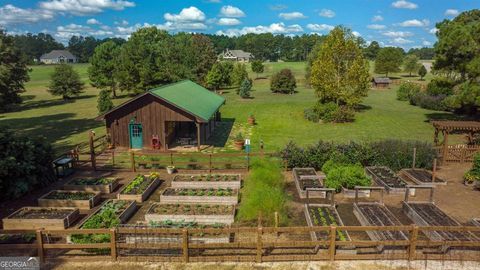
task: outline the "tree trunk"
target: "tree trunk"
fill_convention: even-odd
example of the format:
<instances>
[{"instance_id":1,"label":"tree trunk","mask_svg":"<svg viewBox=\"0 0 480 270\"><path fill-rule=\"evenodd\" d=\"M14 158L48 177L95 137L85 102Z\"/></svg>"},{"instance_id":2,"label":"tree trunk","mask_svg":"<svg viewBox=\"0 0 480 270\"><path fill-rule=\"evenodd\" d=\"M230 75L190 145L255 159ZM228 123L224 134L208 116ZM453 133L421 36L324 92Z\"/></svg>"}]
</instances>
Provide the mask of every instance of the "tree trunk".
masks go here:
<instances>
[{"instance_id":1,"label":"tree trunk","mask_svg":"<svg viewBox=\"0 0 480 270\"><path fill-rule=\"evenodd\" d=\"M115 100L117 98L116 91L116 86L114 85L111 90L112 90L112 96Z\"/></svg>"}]
</instances>

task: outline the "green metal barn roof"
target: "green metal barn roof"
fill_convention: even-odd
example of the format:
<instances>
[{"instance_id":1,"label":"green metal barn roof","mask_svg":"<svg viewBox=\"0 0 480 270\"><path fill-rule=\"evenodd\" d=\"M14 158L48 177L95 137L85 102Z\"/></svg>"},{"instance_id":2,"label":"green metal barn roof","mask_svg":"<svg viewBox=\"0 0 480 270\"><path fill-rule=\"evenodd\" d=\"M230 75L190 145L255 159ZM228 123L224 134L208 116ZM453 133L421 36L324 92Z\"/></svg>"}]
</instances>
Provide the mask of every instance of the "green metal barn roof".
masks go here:
<instances>
[{"instance_id":1,"label":"green metal barn roof","mask_svg":"<svg viewBox=\"0 0 480 270\"><path fill-rule=\"evenodd\" d=\"M152 94L190 113L207 121L212 117L225 102L225 98L212 92L209 90L189 80L186 80L156 88L149 91Z\"/></svg>"}]
</instances>

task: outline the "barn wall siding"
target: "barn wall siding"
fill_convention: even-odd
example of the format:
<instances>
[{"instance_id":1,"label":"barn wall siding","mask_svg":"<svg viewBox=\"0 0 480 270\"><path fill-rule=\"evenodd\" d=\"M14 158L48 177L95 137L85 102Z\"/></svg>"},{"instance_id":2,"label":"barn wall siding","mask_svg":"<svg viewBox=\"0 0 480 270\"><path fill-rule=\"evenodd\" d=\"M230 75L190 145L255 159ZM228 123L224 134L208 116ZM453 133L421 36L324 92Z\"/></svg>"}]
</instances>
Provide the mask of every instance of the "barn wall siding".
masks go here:
<instances>
[{"instance_id":1,"label":"barn wall siding","mask_svg":"<svg viewBox=\"0 0 480 270\"><path fill-rule=\"evenodd\" d=\"M176 121L195 122L196 118L188 113L162 100L151 95L145 95L121 107L105 116L107 131L111 136L112 142L115 146L130 147L129 134L129 124L132 118L136 117L136 123L142 124L143 130L143 144L146 148L151 147L151 139L153 135L158 135L163 150L165 139L165 121Z\"/></svg>"}]
</instances>

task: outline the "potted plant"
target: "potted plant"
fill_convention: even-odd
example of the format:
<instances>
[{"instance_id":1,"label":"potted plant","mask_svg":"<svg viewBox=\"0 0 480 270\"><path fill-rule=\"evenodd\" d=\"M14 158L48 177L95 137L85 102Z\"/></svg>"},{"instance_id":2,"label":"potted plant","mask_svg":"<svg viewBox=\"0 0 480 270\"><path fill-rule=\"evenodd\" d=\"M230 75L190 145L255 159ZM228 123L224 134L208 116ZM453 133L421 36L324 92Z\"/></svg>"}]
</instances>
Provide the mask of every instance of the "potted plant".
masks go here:
<instances>
[{"instance_id":1,"label":"potted plant","mask_svg":"<svg viewBox=\"0 0 480 270\"><path fill-rule=\"evenodd\" d=\"M166 169L167 169L167 173L169 174L173 174L174 173L176 169L175 166L167 166Z\"/></svg>"},{"instance_id":2,"label":"potted plant","mask_svg":"<svg viewBox=\"0 0 480 270\"><path fill-rule=\"evenodd\" d=\"M139 167L143 169L146 169L147 163L147 156L143 155L141 157L140 155Z\"/></svg>"},{"instance_id":3,"label":"potted plant","mask_svg":"<svg viewBox=\"0 0 480 270\"><path fill-rule=\"evenodd\" d=\"M479 179L480 180L472 171L468 171L464 176L464 185L468 186L472 186L475 185L476 181L477 183Z\"/></svg>"},{"instance_id":4,"label":"potted plant","mask_svg":"<svg viewBox=\"0 0 480 270\"><path fill-rule=\"evenodd\" d=\"M238 132L234 139L234 145L236 150L242 150L245 142L243 137L242 133Z\"/></svg>"},{"instance_id":5,"label":"potted plant","mask_svg":"<svg viewBox=\"0 0 480 270\"><path fill-rule=\"evenodd\" d=\"M253 114L251 114L248 118L248 123L251 125L255 125L255 118Z\"/></svg>"}]
</instances>

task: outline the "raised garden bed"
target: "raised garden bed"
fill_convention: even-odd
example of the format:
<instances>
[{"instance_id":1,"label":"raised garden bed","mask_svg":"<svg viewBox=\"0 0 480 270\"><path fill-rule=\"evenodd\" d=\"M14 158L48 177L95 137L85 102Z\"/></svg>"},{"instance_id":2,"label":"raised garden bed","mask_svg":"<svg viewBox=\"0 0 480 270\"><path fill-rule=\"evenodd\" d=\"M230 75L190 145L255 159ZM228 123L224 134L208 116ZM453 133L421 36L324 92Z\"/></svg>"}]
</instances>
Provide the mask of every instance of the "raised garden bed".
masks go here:
<instances>
[{"instance_id":1,"label":"raised garden bed","mask_svg":"<svg viewBox=\"0 0 480 270\"><path fill-rule=\"evenodd\" d=\"M292 172L295 182L299 197L303 199L307 197L307 189L323 188L323 179L325 179L325 174L318 175L314 168L293 168ZM325 198L326 194L325 192L311 191L308 194L310 198Z\"/></svg>"},{"instance_id":2,"label":"raised garden bed","mask_svg":"<svg viewBox=\"0 0 480 270\"><path fill-rule=\"evenodd\" d=\"M405 192L407 183L394 172L389 168L384 166L374 166L372 167L366 167L366 173L371 176L376 183L381 186L385 187L388 193L400 193L404 194Z\"/></svg>"},{"instance_id":3,"label":"raised garden bed","mask_svg":"<svg viewBox=\"0 0 480 270\"><path fill-rule=\"evenodd\" d=\"M97 204L100 199L100 192L71 191L61 190L54 190L44 195L38 199L38 205L41 207L74 207L87 210L93 208Z\"/></svg>"},{"instance_id":4,"label":"raised garden bed","mask_svg":"<svg viewBox=\"0 0 480 270\"><path fill-rule=\"evenodd\" d=\"M241 176L237 174L200 174L196 175L190 174L186 174L184 175L176 175L173 180L171 184L171 188L221 188L240 189L241 185Z\"/></svg>"},{"instance_id":5,"label":"raised garden bed","mask_svg":"<svg viewBox=\"0 0 480 270\"><path fill-rule=\"evenodd\" d=\"M350 198L355 198L356 194L356 193L355 189L349 189L342 187L342 193L345 197ZM358 193L358 197L361 198L369 198L371 193L370 190L359 190Z\"/></svg>"},{"instance_id":6,"label":"raised garden bed","mask_svg":"<svg viewBox=\"0 0 480 270\"><path fill-rule=\"evenodd\" d=\"M79 210L75 208L59 207L23 207L7 217L3 219L3 230L34 230L39 229L56 230L65 229L71 226L79 217Z\"/></svg>"},{"instance_id":7,"label":"raised garden bed","mask_svg":"<svg viewBox=\"0 0 480 270\"><path fill-rule=\"evenodd\" d=\"M182 189L166 188L160 196L160 202L165 203L170 203L177 204L175 203L192 204L200 204L204 203L209 204L234 205L238 203L238 189L212 189L214 188L206 189Z\"/></svg>"},{"instance_id":8,"label":"raised garden bed","mask_svg":"<svg viewBox=\"0 0 480 270\"><path fill-rule=\"evenodd\" d=\"M446 181L437 177L435 177L435 181L432 181L432 172L428 171L424 169L415 169L412 168L408 169L403 169L400 171L400 175L401 175L407 179L419 185L446 185L447 183Z\"/></svg>"},{"instance_id":9,"label":"raised garden bed","mask_svg":"<svg viewBox=\"0 0 480 270\"><path fill-rule=\"evenodd\" d=\"M225 224L229 225L234 222L235 208L233 205L217 205L187 204L170 204L156 203L150 207L145 215L145 219L148 223L155 222L164 222L168 221L179 222L194 222L200 224Z\"/></svg>"},{"instance_id":10,"label":"raised garden bed","mask_svg":"<svg viewBox=\"0 0 480 270\"><path fill-rule=\"evenodd\" d=\"M90 220L95 218L95 216L100 214L107 209L113 209L116 217L118 217L120 223L126 223L131 216L135 213L136 209L136 201L132 200L131 201L123 200L112 199L107 201L80 224L79 224L78 228L82 228L86 222Z\"/></svg>"},{"instance_id":11,"label":"raised garden bed","mask_svg":"<svg viewBox=\"0 0 480 270\"><path fill-rule=\"evenodd\" d=\"M304 211L308 226L312 227L315 226L344 226L343 222L340 217L335 207L330 205L318 204L305 204ZM318 231L316 232L311 232L311 236L314 241L323 240L329 240L329 231ZM340 254L356 254L355 248L352 246L338 246L336 250ZM337 231L336 238L337 241L352 241L347 231Z\"/></svg>"},{"instance_id":12,"label":"raised garden bed","mask_svg":"<svg viewBox=\"0 0 480 270\"><path fill-rule=\"evenodd\" d=\"M161 182L157 174L153 173L149 175L137 175L130 183L125 186L117 196L118 199L123 200L134 200L139 203L144 202L156 189L161 183Z\"/></svg>"},{"instance_id":13,"label":"raised garden bed","mask_svg":"<svg viewBox=\"0 0 480 270\"><path fill-rule=\"evenodd\" d=\"M407 202L403 201L403 209L407 216L419 226L461 226L461 224L446 214L434 204L429 202ZM472 241L476 238L469 232L440 231L425 231L424 234L430 239L434 241Z\"/></svg>"},{"instance_id":14,"label":"raised garden bed","mask_svg":"<svg viewBox=\"0 0 480 270\"><path fill-rule=\"evenodd\" d=\"M355 203L353 210L354 214L357 218L362 226L402 226L401 222L382 204L373 202L375 203ZM400 231L367 231L368 236L374 241L404 241L408 240L407 236L404 232ZM404 247L398 247L387 248L388 250L397 249L402 249L401 252L403 252ZM377 247L379 251L382 251L386 248L384 246Z\"/></svg>"},{"instance_id":15,"label":"raised garden bed","mask_svg":"<svg viewBox=\"0 0 480 270\"><path fill-rule=\"evenodd\" d=\"M74 190L90 192L99 192L107 194L111 193L117 188L119 184L119 180L117 178L105 177L98 178L77 178L70 181L63 186L64 189L69 190Z\"/></svg>"}]
</instances>

